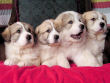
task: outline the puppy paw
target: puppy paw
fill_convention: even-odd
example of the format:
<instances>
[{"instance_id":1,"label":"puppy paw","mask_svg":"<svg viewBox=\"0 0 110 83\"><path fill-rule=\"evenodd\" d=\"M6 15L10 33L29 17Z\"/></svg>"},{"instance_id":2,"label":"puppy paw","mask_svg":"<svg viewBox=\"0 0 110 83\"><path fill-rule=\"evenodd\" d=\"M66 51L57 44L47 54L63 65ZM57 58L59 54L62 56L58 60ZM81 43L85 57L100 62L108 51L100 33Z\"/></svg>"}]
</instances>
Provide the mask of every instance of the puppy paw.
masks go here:
<instances>
[{"instance_id":1,"label":"puppy paw","mask_svg":"<svg viewBox=\"0 0 110 83\"><path fill-rule=\"evenodd\" d=\"M103 66L103 64L96 64L93 66L98 67Z\"/></svg>"},{"instance_id":2,"label":"puppy paw","mask_svg":"<svg viewBox=\"0 0 110 83\"><path fill-rule=\"evenodd\" d=\"M9 59L5 60L4 64L7 65L14 65L15 64L13 60Z\"/></svg>"},{"instance_id":3,"label":"puppy paw","mask_svg":"<svg viewBox=\"0 0 110 83\"><path fill-rule=\"evenodd\" d=\"M70 68L70 65L64 65L66 66L62 66L65 68Z\"/></svg>"},{"instance_id":4,"label":"puppy paw","mask_svg":"<svg viewBox=\"0 0 110 83\"><path fill-rule=\"evenodd\" d=\"M95 64L92 63L90 64L75 64L79 67L87 66L94 67L98 67L103 66L97 63L93 63Z\"/></svg>"},{"instance_id":5,"label":"puppy paw","mask_svg":"<svg viewBox=\"0 0 110 83\"><path fill-rule=\"evenodd\" d=\"M26 62L21 61L17 64L19 67L26 66L32 66L32 64Z\"/></svg>"},{"instance_id":6,"label":"puppy paw","mask_svg":"<svg viewBox=\"0 0 110 83\"><path fill-rule=\"evenodd\" d=\"M68 64L57 64L60 66L66 68L70 68L70 65Z\"/></svg>"},{"instance_id":7,"label":"puppy paw","mask_svg":"<svg viewBox=\"0 0 110 83\"><path fill-rule=\"evenodd\" d=\"M24 66L25 66L27 65L23 62L19 62L17 65L21 67Z\"/></svg>"},{"instance_id":8,"label":"puppy paw","mask_svg":"<svg viewBox=\"0 0 110 83\"><path fill-rule=\"evenodd\" d=\"M54 66L50 63L46 62L45 62L40 65L45 65L49 67Z\"/></svg>"}]
</instances>

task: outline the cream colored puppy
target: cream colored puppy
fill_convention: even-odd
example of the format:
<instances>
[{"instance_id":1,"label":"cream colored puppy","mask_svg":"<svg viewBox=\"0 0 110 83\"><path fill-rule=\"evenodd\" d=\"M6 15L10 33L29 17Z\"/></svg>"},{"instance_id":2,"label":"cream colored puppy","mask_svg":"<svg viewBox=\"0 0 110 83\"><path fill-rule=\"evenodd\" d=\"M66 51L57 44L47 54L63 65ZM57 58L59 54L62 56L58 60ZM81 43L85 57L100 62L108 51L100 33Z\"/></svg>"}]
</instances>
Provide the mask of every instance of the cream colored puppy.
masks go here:
<instances>
[{"instance_id":1,"label":"cream colored puppy","mask_svg":"<svg viewBox=\"0 0 110 83\"><path fill-rule=\"evenodd\" d=\"M101 65L103 65L103 52L105 43L105 39L107 30L107 26L106 19L105 15L102 14L98 12L94 11L88 11L90 12L85 12L83 15L84 20L85 18L85 23L87 27L88 33L88 46L87 44L88 49L90 49L91 50L93 55L96 57L100 64Z\"/></svg>"},{"instance_id":2,"label":"cream colored puppy","mask_svg":"<svg viewBox=\"0 0 110 83\"><path fill-rule=\"evenodd\" d=\"M39 54L41 58L41 65L46 65L50 67L54 65L58 65L62 67L69 68L70 68L69 62L68 61L62 54L61 52L59 55L58 48L59 50L59 45L57 45L59 41L59 34L55 29L54 24L54 20L45 20L44 22L37 27L36 28L35 32L36 32L38 39L38 44L37 48L38 47L37 49L39 49L39 53L41 54Z\"/></svg>"},{"instance_id":3,"label":"cream colored puppy","mask_svg":"<svg viewBox=\"0 0 110 83\"><path fill-rule=\"evenodd\" d=\"M68 11L64 12L58 15L59 16L55 19L55 23L57 31L61 32L60 33L60 37L61 43L60 52L64 54L63 55L68 59L71 60L78 66L100 66L100 65L95 57L87 47L86 49L86 45L88 41L87 40L87 32L85 27L83 23L84 22L80 14L76 12L72 11Z\"/></svg>"},{"instance_id":4,"label":"cream colored puppy","mask_svg":"<svg viewBox=\"0 0 110 83\"><path fill-rule=\"evenodd\" d=\"M33 31L33 27L30 25L26 23L22 22L17 22L7 27L2 34L2 35L5 40L5 49L6 59L4 63L6 65L11 65L26 66L36 65L39 66L40 64L40 59L38 55L37 54L35 46Z\"/></svg>"}]
</instances>

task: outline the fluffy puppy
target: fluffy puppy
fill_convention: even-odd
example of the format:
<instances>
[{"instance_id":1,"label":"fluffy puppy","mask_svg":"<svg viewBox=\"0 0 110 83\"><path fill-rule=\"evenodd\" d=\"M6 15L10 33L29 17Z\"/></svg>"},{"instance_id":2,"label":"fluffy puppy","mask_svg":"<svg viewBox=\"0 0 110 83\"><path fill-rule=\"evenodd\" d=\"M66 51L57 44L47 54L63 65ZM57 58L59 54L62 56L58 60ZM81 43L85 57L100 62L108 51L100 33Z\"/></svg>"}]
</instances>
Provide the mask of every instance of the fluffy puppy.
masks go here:
<instances>
[{"instance_id":1,"label":"fluffy puppy","mask_svg":"<svg viewBox=\"0 0 110 83\"><path fill-rule=\"evenodd\" d=\"M34 37L33 27L30 25L26 23L22 22L17 22L7 27L2 34L2 35L5 40L5 51L6 59L4 63L6 65L11 65L26 66L36 65L39 66L40 64L40 59L35 50L36 50L35 46Z\"/></svg>"},{"instance_id":2,"label":"fluffy puppy","mask_svg":"<svg viewBox=\"0 0 110 83\"><path fill-rule=\"evenodd\" d=\"M83 20L80 14L76 12L72 11L68 11L64 12L58 15L56 19L55 18L55 23L57 31L61 32L60 33L60 37L61 43L60 52L64 54L63 55L68 59L71 60L78 66L100 66L96 59L92 54L89 49L86 49L87 38L87 34L86 29L83 23Z\"/></svg>"},{"instance_id":3,"label":"fluffy puppy","mask_svg":"<svg viewBox=\"0 0 110 83\"><path fill-rule=\"evenodd\" d=\"M89 42L87 46L89 50L90 49L92 53L95 57L96 57L100 64L101 65L103 65L103 52L105 43L105 39L107 30L107 26L106 19L105 15L102 14L98 12L94 11L88 11L90 12L85 12L83 15L84 20L85 18L86 27L87 25L88 35L88 42Z\"/></svg>"},{"instance_id":4,"label":"fluffy puppy","mask_svg":"<svg viewBox=\"0 0 110 83\"><path fill-rule=\"evenodd\" d=\"M59 45L58 46L59 38L59 33L55 30L54 25L54 20L45 20L44 22L37 27L36 28L35 32L36 32L38 39L38 46L37 46L39 50L39 53L41 54L39 54L41 58L41 65L46 65L50 67L54 65L58 65L66 68L70 68L70 66L68 61L60 52L60 54L58 53Z\"/></svg>"}]
</instances>

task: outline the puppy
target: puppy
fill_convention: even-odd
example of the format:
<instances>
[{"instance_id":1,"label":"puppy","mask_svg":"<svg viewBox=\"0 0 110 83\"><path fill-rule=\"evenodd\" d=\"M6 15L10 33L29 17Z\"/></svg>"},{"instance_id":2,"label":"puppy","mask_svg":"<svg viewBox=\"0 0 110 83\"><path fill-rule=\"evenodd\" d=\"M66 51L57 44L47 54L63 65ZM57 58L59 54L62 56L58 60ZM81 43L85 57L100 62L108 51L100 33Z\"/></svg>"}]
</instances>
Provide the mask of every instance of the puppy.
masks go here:
<instances>
[{"instance_id":1,"label":"puppy","mask_svg":"<svg viewBox=\"0 0 110 83\"><path fill-rule=\"evenodd\" d=\"M90 12L85 12L83 15L84 20L85 18L86 27L87 25L88 35L88 42L89 42L87 47L92 51L92 53L97 59L101 66L102 64L103 66L103 52L105 43L105 39L107 30L107 26L106 19L105 15L102 14L98 12L94 11L88 11Z\"/></svg>"},{"instance_id":2,"label":"puppy","mask_svg":"<svg viewBox=\"0 0 110 83\"><path fill-rule=\"evenodd\" d=\"M87 38L87 32L83 22L84 22L84 21L79 13L72 11L68 11L64 12L58 15L56 19L55 20L56 30L60 32L60 37L61 43L60 52L64 54L63 55L68 59L71 60L78 66L100 66L100 65L96 59L92 54L90 50L86 48Z\"/></svg>"},{"instance_id":3,"label":"puppy","mask_svg":"<svg viewBox=\"0 0 110 83\"><path fill-rule=\"evenodd\" d=\"M59 34L55 29L54 20L50 19L52 20L46 20L41 24L37 27L36 28L35 32L36 32L38 39L38 44L37 48L38 47L37 49L39 49L39 53L41 54L39 54L41 58L41 65L46 65L50 67L54 65L58 65L66 68L70 68L69 62L68 61L60 52L60 55L58 51L59 47L58 43L59 41Z\"/></svg>"},{"instance_id":4,"label":"puppy","mask_svg":"<svg viewBox=\"0 0 110 83\"><path fill-rule=\"evenodd\" d=\"M35 46L34 37L33 27L30 25L26 23L22 22L17 22L7 27L2 34L2 35L5 40L5 51L6 59L4 63L6 65L11 65L26 66L36 65L39 66L40 64L40 59L38 55L37 54Z\"/></svg>"}]
</instances>

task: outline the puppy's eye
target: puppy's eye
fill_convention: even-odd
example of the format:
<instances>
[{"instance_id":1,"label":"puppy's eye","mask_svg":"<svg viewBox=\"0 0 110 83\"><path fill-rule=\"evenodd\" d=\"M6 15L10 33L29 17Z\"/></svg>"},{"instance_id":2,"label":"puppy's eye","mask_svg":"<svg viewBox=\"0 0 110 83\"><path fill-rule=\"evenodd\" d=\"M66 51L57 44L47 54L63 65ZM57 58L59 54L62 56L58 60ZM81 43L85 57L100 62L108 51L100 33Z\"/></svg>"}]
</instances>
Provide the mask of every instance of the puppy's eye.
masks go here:
<instances>
[{"instance_id":1,"label":"puppy's eye","mask_svg":"<svg viewBox=\"0 0 110 83\"><path fill-rule=\"evenodd\" d=\"M17 33L21 33L21 30L19 29L18 28Z\"/></svg>"},{"instance_id":2,"label":"puppy's eye","mask_svg":"<svg viewBox=\"0 0 110 83\"><path fill-rule=\"evenodd\" d=\"M50 33L51 31L49 28L46 32Z\"/></svg>"},{"instance_id":3,"label":"puppy's eye","mask_svg":"<svg viewBox=\"0 0 110 83\"><path fill-rule=\"evenodd\" d=\"M73 21L71 20L67 23L69 24L73 24Z\"/></svg>"},{"instance_id":4,"label":"puppy's eye","mask_svg":"<svg viewBox=\"0 0 110 83\"><path fill-rule=\"evenodd\" d=\"M29 30L28 28L28 32L31 32L30 28Z\"/></svg>"},{"instance_id":5,"label":"puppy's eye","mask_svg":"<svg viewBox=\"0 0 110 83\"><path fill-rule=\"evenodd\" d=\"M102 20L104 20L104 17L102 17Z\"/></svg>"},{"instance_id":6,"label":"puppy's eye","mask_svg":"<svg viewBox=\"0 0 110 83\"><path fill-rule=\"evenodd\" d=\"M90 20L94 21L97 19L93 18Z\"/></svg>"}]
</instances>

